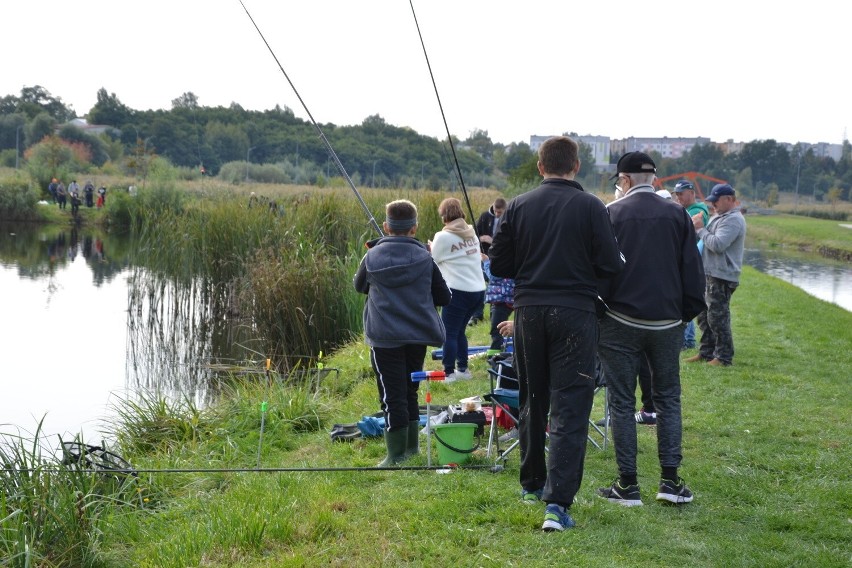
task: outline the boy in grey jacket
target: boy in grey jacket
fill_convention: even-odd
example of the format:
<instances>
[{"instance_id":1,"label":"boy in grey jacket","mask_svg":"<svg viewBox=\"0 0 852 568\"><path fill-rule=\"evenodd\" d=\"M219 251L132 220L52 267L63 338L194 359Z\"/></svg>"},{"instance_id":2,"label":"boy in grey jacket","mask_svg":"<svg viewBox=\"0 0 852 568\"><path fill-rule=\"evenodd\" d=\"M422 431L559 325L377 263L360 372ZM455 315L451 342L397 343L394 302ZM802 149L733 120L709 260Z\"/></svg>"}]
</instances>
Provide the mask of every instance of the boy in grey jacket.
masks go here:
<instances>
[{"instance_id":1,"label":"boy in grey jacket","mask_svg":"<svg viewBox=\"0 0 852 568\"><path fill-rule=\"evenodd\" d=\"M444 327L435 307L449 304L451 296L450 290L425 245L416 240L417 214L416 206L408 200L398 200L387 204L383 229L389 235L367 242L368 249L354 277L354 287L358 292L368 294L363 313L365 341L370 347L372 367L376 375L379 398L385 421L385 438L388 454L378 467L394 466L419 452L419 408L417 394L419 384L410 379L411 372L422 371L427 346L442 346L445 339Z\"/></svg>"}]
</instances>

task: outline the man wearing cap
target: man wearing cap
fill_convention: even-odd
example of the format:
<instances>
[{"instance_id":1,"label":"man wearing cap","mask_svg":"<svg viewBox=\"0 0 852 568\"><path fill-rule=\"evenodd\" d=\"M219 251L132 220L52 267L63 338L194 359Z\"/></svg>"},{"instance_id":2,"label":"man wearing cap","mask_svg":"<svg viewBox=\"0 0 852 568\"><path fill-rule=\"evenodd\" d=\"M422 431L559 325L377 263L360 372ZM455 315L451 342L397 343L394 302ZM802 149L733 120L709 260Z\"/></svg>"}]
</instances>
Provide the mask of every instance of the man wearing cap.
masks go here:
<instances>
[{"instance_id":1,"label":"man wearing cap","mask_svg":"<svg viewBox=\"0 0 852 568\"><path fill-rule=\"evenodd\" d=\"M526 503L547 502L542 530L559 531L575 526L568 510L581 486L590 414L595 390L595 343L598 332L596 309L597 279L610 277L620 272L624 264L605 206L599 198L586 192L574 179L580 167L578 143L570 138L561 136L547 139L539 149L538 172L544 177L540 186L509 201L489 252L492 275L515 279L514 367L520 382L519 398L521 407L519 426L521 498ZM549 455L544 452L548 423L550 435Z\"/></svg>"},{"instance_id":2,"label":"man wearing cap","mask_svg":"<svg viewBox=\"0 0 852 568\"><path fill-rule=\"evenodd\" d=\"M698 317L698 325L702 333L698 355L685 359L689 363L707 361L713 366L727 366L733 363L734 349L730 317L730 299L738 285L741 271L746 231L746 222L738 206L734 189L729 184L716 184L706 200L715 206L716 214L706 226L701 214L692 215L692 220L698 236L704 242L703 263L706 280L705 300L706 308Z\"/></svg>"},{"instance_id":3,"label":"man wearing cap","mask_svg":"<svg viewBox=\"0 0 852 568\"><path fill-rule=\"evenodd\" d=\"M642 505L637 468L637 424L634 418L636 381L642 357L647 357L652 373L653 402L656 413L658 454L661 472L656 499L676 504L692 502L693 494L678 474L682 459L681 388L679 370L679 360L684 324L704 309L704 275L694 229L686 210L677 203L659 199L652 185L657 171L653 159L641 152L630 152L621 157L617 164L616 187L623 196L607 206L618 241L626 259L625 269L612 279L599 281L598 290L606 306L605 315L601 318L598 353L606 375L614 441L619 476L610 487L598 489L598 494L610 501L627 506Z\"/></svg>"},{"instance_id":4,"label":"man wearing cap","mask_svg":"<svg viewBox=\"0 0 852 568\"><path fill-rule=\"evenodd\" d=\"M703 222L706 225L709 221L710 215L709 210L706 204L695 199L695 192L694 185L689 181L685 179L680 181L675 185L674 192L675 199L685 208L690 216L701 213ZM690 349L695 347L695 323L691 319L688 323L684 332L684 338L683 349ZM699 251L703 249L703 244L699 243Z\"/></svg>"}]
</instances>

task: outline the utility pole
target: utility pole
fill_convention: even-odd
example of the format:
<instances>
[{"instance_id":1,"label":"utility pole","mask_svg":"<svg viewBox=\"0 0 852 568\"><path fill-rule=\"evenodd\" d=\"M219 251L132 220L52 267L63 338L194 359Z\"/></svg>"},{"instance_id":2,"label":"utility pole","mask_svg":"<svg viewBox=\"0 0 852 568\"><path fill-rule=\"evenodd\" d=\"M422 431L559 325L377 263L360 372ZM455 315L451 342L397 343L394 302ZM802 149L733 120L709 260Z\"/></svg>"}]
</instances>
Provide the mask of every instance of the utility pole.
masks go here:
<instances>
[{"instance_id":1,"label":"utility pole","mask_svg":"<svg viewBox=\"0 0 852 568\"><path fill-rule=\"evenodd\" d=\"M249 180L249 168L250 152L254 149L258 147L256 146L252 146L254 147L249 147L247 150L246 158L245 179L246 184Z\"/></svg>"},{"instance_id":2,"label":"utility pole","mask_svg":"<svg viewBox=\"0 0 852 568\"><path fill-rule=\"evenodd\" d=\"M15 169L18 170L19 166L20 149L19 134L21 129L25 125L19 125L16 129L16 164Z\"/></svg>"}]
</instances>

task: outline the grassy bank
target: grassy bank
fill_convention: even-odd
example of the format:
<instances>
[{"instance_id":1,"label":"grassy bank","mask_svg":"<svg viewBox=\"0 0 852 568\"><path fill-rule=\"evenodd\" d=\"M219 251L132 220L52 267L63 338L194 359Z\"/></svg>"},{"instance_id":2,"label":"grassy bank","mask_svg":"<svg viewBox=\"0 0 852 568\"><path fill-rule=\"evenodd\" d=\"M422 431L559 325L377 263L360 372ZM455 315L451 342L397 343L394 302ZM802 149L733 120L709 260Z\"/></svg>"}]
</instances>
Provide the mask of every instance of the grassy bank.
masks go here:
<instances>
[{"instance_id":1,"label":"grassy bank","mask_svg":"<svg viewBox=\"0 0 852 568\"><path fill-rule=\"evenodd\" d=\"M778 215L747 215L748 237L775 246L790 247L801 251L819 253L825 256L848 261L852 260L852 228L846 227L847 223L783 214Z\"/></svg>"},{"instance_id":2,"label":"grassy bank","mask_svg":"<svg viewBox=\"0 0 852 568\"><path fill-rule=\"evenodd\" d=\"M604 452L589 446L584 482L573 511L579 527L560 535L540 532L543 507L522 505L518 499L518 454L513 455L505 472L459 471L444 476L429 472L366 472L142 474L138 483L142 504L105 507L96 517L87 556L90 566L352 566L371 565L548 566L561 561L583 566L847 566L850 558L848 470L851 398L847 370L852 367L852 314L748 268L731 304L737 353L734 367L719 369L701 365L683 365L684 460L682 473L697 494L695 502L680 509L653 502L658 474L654 427L640 427L640 480L646 507L627 509L594 498L594 488L610 484L616 472L612 447ZM188 407L131 409L126 414L125 456L138 468L254 467L257 458L261 400L269 401L260 460L265 467L334 466L374 466L385 454L380 438L332 444L327 433L333 422L352 422L378 409L366 348L358 341L330 357L324 364L341 369L340 379L327 378L318 394L249 383L240 384L216 407L200 412ZM474 380L432 387L434 403L443 404L487 391L484 360L473 362ZM483 324L472 330L473 343L484 343L488 331ZM412 464L426 464L423 455Z\"/></svg>"}]
</instances>

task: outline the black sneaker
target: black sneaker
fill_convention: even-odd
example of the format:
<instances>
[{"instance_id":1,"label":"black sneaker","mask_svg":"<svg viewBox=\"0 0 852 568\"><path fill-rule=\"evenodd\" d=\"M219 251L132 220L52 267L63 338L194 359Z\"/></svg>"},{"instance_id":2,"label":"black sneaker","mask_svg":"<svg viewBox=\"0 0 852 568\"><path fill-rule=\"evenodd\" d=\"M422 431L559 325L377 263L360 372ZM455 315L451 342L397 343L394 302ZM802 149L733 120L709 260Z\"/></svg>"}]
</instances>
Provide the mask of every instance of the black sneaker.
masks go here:
<instances>
[{"instance_id":1,"label":"black sneaker","mask_svg":"<svg viewBox=\"0 0 852 568\"><path fill-rule=\"evenodd\" d=\"M660 480L659 491L656 497L657 501L667 501L676 504L682 504L692 502L694 498L693 494L685 484L682 478L678 478L676 483L670 480L664 479Z\"/></svg>"},{"instance_id":2,"label":"black sneaker","mask_svg":"<svg viewBox=\"0 0 852 568\"><path fill-rule=\"evenodd\" d=\"M626 487L622 487L617 479L610 487L598 489L598 494L602 497L612 502L627 506L639 506L643 505L638 484L630 485Z\"/></svg>"},{"instance_id":3,"label":"black sneaker","mask_svg":"<svg viewBox=\"0 0 852 568\"><path fill-rule=\"evenodd\" d=\"M657 416L655 412L649 413L644 411L644 409L635 414L635 420L638 424L651 425L656 425L657 420Z\"/></svg>"}]
</instances>

